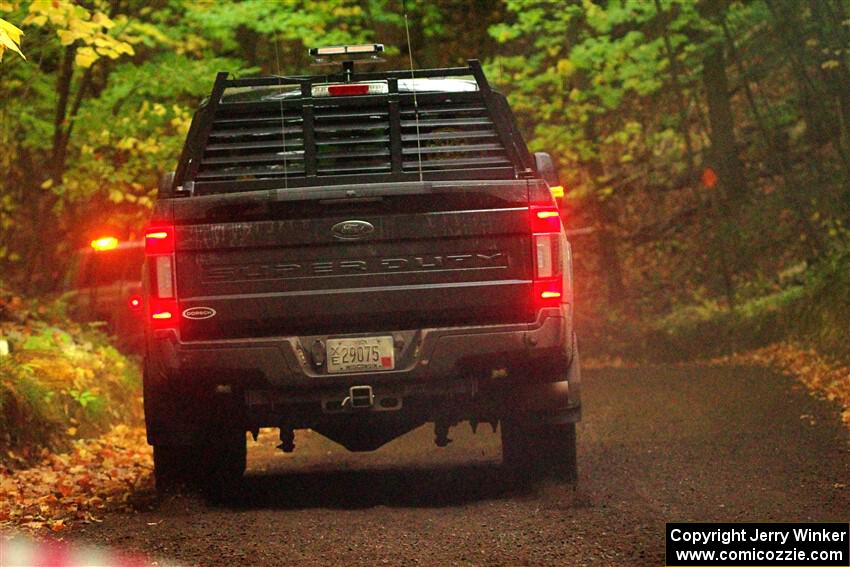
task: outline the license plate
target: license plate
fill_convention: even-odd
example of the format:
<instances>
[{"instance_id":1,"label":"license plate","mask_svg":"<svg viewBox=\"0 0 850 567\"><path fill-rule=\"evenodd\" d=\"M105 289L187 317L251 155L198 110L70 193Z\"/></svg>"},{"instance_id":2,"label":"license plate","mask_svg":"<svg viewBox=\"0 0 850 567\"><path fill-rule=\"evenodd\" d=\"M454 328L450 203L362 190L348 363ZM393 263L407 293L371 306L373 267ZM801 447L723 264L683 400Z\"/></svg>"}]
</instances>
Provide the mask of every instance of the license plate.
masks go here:
<instances>
[{"instance_id":1,"label":"license plate","mask_svg":"<svg viewBox=\"0 0 850 567\"><path fill-rule=\"evenodd\" d=\"M371 337L336 339L327 339L327 367L328 373L338 373L394 370L394 342L392 336L383 336L381 337Z\"/></svg>"}]
</instances>

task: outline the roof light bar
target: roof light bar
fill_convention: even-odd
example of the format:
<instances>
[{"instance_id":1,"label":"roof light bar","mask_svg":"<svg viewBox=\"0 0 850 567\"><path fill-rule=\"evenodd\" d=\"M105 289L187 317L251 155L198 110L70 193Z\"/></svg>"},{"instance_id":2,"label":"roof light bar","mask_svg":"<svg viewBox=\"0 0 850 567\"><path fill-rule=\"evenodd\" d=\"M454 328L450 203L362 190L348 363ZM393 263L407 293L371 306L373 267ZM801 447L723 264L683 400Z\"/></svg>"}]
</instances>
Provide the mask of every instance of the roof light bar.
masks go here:
<instances>
[{"instance_id":1,"label":"roof light bar","mask_svg":"<svg viewBox=\"0 0 850 567\"><path fill-rule=\"evenodd\" d=\"M384 44L362 44L360 45L338 46L333 46L314 48L309 48L309 54L314 57L322 57L348 55L365 55L376 56L384 53Z\"/></svg>"},{"instance_id":2,"label":"roof light bar","mask_svg":"<svg viewBox=\"0 0 850 567\"><path fill-rule=\"evenodd\" d=\"M375 54L383 52L384 48L383 44L367 44L363 45L346 46L346 53L375 53Z\"/></svg>"}]
</instances>

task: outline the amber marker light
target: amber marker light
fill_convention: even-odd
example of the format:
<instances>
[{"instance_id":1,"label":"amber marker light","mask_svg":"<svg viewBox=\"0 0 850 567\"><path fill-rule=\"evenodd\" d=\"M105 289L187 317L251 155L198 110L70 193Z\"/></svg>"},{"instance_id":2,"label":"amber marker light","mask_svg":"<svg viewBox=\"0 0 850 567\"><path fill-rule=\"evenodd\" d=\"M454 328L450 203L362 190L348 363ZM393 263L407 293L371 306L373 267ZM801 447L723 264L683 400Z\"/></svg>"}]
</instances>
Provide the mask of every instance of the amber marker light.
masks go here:
<instances>
[{"instance_id":1,"label":"amber marker light","mask_svg":"<svg viewBox=\"0 0 850 567\"><path fill-rule=\"evenodd\" d=\"M110 236L106 236L91 241L91 247L96 251L104 251L111 250L117 248L118 244L118 239Z\"/></svg>"}]
</instances>

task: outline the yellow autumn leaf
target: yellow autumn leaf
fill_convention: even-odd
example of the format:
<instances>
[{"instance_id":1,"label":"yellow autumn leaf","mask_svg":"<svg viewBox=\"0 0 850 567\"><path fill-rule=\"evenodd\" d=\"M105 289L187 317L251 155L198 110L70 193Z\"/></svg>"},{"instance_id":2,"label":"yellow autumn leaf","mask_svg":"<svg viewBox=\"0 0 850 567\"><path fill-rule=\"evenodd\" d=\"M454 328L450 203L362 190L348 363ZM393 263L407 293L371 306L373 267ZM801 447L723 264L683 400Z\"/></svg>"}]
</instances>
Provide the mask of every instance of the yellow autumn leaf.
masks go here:
<instances>
[{"instance_id":1,"label":"yellow autumn leaf","mask_svg":"<svg viewBox=\"0 0 850 567\"><path fill-rule=\"evenodd\" d=\"M6 20L0 19L0 30L6 33L7 36L16 44L20 44L20 40L23 34L22 30L21 30Z\"/></svg>"},{"instance_id":2,"label":"yellow autumn leaf","mask_svg":"<svg viewBox=\"0 0 850 567\"><path fill-rule=\"evenodd\" d=\"M95 12L92 17L92 22L97 24L107 29L111 29L115 24L115 22L102 12Z\"/></svg>"},{"instance_id":3,"label":"yellow autumn leaf","mask_svg":"<svg viewBox=\"0 0 850 567\"><path fill-rule=\"evenodd\" d=\"M68 46L78 39L78 36L73 32L69 30L57 30L57 36L59 37L61 45Z\"/></svg>"},{"instance_id":4,"label":"yellow autumn leaf","mask_svg":"<svg viewBox=\"0 0 850 567\"><path fill-rule=\"evenodd\" d=\"M35 15L29 15L25 20L24 24L34 25L40 27L44 26L47 22L47 16L43 15L33 16Z\"/></svg>"},{"instance_id":5,"label":"yellow autumn leaf","mask_svg":"<svg viewBox=\"0 0 850 567\"><path fill-rule=\"evenodd\" d=\"M75 61L76 65L85 68L90 67L98 58L98 54L90 47L82 47L76 51Z\"/></svg>"},{"instance_id":6,"label":"yellow autumn leaf","mask_svg":"<svg viewBox=\"0 0 850 567\"><path fill-rule=\"evenodd\" d=\"M122 54L134 55L135 51L131 44L124 42L117 42L112 46L119 54L124 53Z\"/></svg>"},{"instance_id":7,"label":"yellow autumn leaf","mask_svg":"<svg viewBox=\"0 0 850 567\"><path fill-rule=\"evenodd\" d=\"M558 61L556 68L558 73L558 74L565 77L569 77L573 75L575 71L575 65L568 59L562 59Z\"/></svg>"},{"instance_id":8,"label":"yellow autumn leaf","mask_svg":"<svg viewBox=\"0 0 850 567\"><path fill-rule=\"evenodd\" d=\"M124 194L122 191L115 189L111 189L108 196L110 200L114 203L120 203L124 201Z\"/></svg>"},{"instance_id":9,"label":"yellow autumn leaf","mask_svg":"<svg viewBox=\"0 0 850 567\"><path fill-rule=\"evenodd\" d=\"M120 54L115 50L108 46L106 47L100 47L95 50L100 56L107 57L110 59L117 59Z\"/></svg>"},{"instance_id":10,"label":"yellow autumn leaf","mask_svg":"<svg viewBox=\"0 0 850 567\"><path fill-rule=\"evenodd\" d=\"M17 53L23 58L26 59L19 47L23 31L5 20L0 19L0 60L2 60L3 52L8 49Z\"/></svg>"}]
</instances>

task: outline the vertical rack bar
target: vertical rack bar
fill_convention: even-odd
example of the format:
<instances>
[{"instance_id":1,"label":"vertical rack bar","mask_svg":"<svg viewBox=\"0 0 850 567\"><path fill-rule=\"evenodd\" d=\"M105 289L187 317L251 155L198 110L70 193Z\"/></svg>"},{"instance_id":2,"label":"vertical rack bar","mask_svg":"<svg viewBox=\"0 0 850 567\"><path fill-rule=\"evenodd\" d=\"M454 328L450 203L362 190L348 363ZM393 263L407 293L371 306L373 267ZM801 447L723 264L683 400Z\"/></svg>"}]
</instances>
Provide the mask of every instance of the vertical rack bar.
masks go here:
<instances>
[{"instance_id":1,"label":"vertical rack bar","mask_svg":"<svg viewBox=\"0 0 850 567\"><path fill-rule=\"evenodd\" d=\"M388 114L390 131L391 170L394 175L403 173L403 148L402 143L400 110L399 105L398 79L391 77L388 81Z\"/></svg>"},{"instance_id":2,"label":"vertical rack bar","mask_svg":"<svg viewBox=\"0 0 850 567\"><path fill-rule=\"evenodd\" d=\"M314 105L312 95L312 78L301 83L301 97L303 138L304 150L304 158L305 176L314 178L317 174L317 149L315 141L314 121Z\"/></svg>"},{"instance_id":3,"label":"vertical rack bar","mask_svg":"<svg viewBox=\"0 0 850 567\"><path fill-rule=\"evenodd\" d=\"M200 120L197 132L192 142L188 157L188 161L185 173L180 180L181 185L188 180L194 180L202 161L204 150L213 125L217 108L227 85L228 72L218 72L214 84L210 97L207 104L199 118Z\"/></svg>"},{"instance_id":4,"label":"vertical rack bar","mask_svg":"<svg viewBox=\"0 0 850 567\"><path fill-rule=\"evenodd\" d=\"M519 166L527 166L520 151L518 151L511 128L512 123L502 110L501 106L494 96L491 88L484 74L479 60L471 59L467 63L479 87L485 106L496 131L517 172L520 170Z\"/></svg>"}]
</instances>

